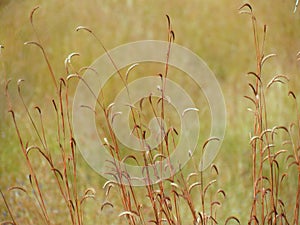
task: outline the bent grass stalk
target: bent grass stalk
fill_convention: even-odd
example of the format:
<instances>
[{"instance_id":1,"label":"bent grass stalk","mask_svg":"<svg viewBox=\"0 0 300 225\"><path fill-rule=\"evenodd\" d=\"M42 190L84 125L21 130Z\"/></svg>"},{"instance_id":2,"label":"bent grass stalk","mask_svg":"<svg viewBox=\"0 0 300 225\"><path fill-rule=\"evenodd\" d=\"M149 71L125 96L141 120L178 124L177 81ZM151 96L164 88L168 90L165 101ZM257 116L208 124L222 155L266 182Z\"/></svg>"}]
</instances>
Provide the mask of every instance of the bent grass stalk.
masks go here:
<instances>
[{"instance_id":1,"label":"bent grass stalk","mask_svg":"<svg viewBox=\"0 0 300 225\"><path fill-rule=\"evenodd\" d=\"M276 83L280 83L284 84L290 79L285 75L280 74L275 76L265 85L262 69L265 63L276 54L265 55L265 50L264 50L267 31L267 25L263 26L263 39L260 43L259 32L257 21L250 4L246 3L240 7L240 12L244 14L248 14L251 18L253 32L255 53L256 53L256 71L247 74L255 79L248 83L251 91L251 95L243 96L247 99L254 105L254 109L250 109L254 116L253 133L250 138L250 143L252 151L252 166L253 188L253 201L250 215L249 224L270 224L274 225L279 224L289 224L284 204L279 194L282 181L288 173L281 173L281 166L278 160L279 156L289 151L282 149L277 149L274 143L277 132L282 130L288 133L291 141L293 144L292 148L294 153L292 156L294 159L293 164L298 165L298 186L299 184L299 150L295 150L295 144L289 130L284 126L278 126L271 128L268 127L267 105L266 92ZM296 189L296 202L294 215L291 223L298 224L299 215L299 195L300 189ZM295 98L293 92L289 93Z\"/></svg>"},{"instance_id":2,"label":"bent grass stalk","mask_svg":"<svg viewBox=\"0 0 300 225\"><path fill-rule=\"evenodd\" d=\"M110 174L112 179L107 181L102 187L105 193L105 199L100 208L102 212L108 207L114 207L114 203L110 202L111 192L117 191L123 209L118 216L126 218L127 224L133 225L137 224L178 225L184 224L205 225L212 225L219 224L217 212L222 205L222 201L227 197L223 189L212 190L216 183L216 178L220 173L218 167L213 164L210 169L210 174L198 170L193 154L190 157L194 171L185 176L181 167L178 174L173 174L173 168L169 159L167 167L163 166L162 160L168 158L176 146L176 141L179 135L178 129L171 124L166 128L162 121L167 119L166 81L169 76L169 59L175 37L170 18L167 14L167 38L169 44L164 71L158 75L161 79L161 96L157 99L150 95L141 99L138 107L132 102L128 105L133 122L132 135L136 135L140 142L140 148L144 150L141 159L131 154L122 156L120 145L112 125L117 113L112 114L113 103L106 105L103 90L100 91L100 98L91 92L100 108L100 112L93 109L89 106L81 106L93 111L95 114L102 113L107 130L105 134L104 143L112 157L112 161L108 162L112 167ZM252 153L253 201L248 224L292 224L297 225L299 220L300 184L300 116L295 94L292 91L288 93L295 99L297 115L296 122L287 127L281 126L269 128L268 123L266 91L276 83L285 83L289 79L284 75L275 75L267 85L263 81L262 70L263 66L274 54L264 55L264 49L267 27L263 28L263 39L260 43L257 21L250 4L244 4L239 10L251 16L256 58L256 71L247 73L253 80L248 83L252 94L245 96L254 105L254 114L253 133L250 139ZM38 6L30 14L30 21L37 40L24 43L38 46L42 53L55 89L55 96L52 100L56 122L55 128L57 144L60 154L60 162L55 161L49 143L42 109L38 105L33 109L39 114L36 122L23 97L21 90L22 79L18 81L18 93L29 122L34 130L39 144L30 145L24 139L13 108L13 103L9 94L9 81L6 81L6 87L5 91L9 109L25 161L29 170L29 176L30 188L33 194L32 204L43 224L51 225L56 223L49 210L46 195L40 184L43 179L37 176L37 172L30 157L30 152L37 151L39 155L48 165L60 195L55 201L63 201L68 213L69 223L73 225L85 225L85 218L83 212L83 203L90 198L95 198L95 189L88 187L80 198L79 190L76 140L74 139L70 113L69 89L72 79L76 79L89 87L81 75L85 70L91 70L98 74L93 68L84 67L77 71L72 67L71 58L80 54L72 52L65 60L66 78L56 79L47 53L35 27L33 18ZM297 167L298 171L296 197L292 220L288 221L285 205L280 196L280 190L287 173L282 173L278 158L289 151L285 149L277 149L274 143L278 132L285 132L290 139L292 152L286 159L291 161L287 168ZM147 103L150 107L151 111L161 130L161 143L156 150L151 150L146 140L148 129L146 119L141 115ZM79 26L76 31L83 30L88 31L97 41L107 54L130 98L130 91L128 87L128 76L138 64L130 65L124 77L102 42L90 28ZM144 168L144 187L139 189L133 185L134 180L120 164L131 160ZM0 191L11 220L0 223L20 224L14 212L14 206L10 206L4 193ZM165 170L170 170L171 177L153 184L150 177L149 165L160 165L152 171L157 178L161 178ZM8 192L20 191L32 198L26 188L19 186L12 186ZM240 224L239 218L233 216L228 216L223 224ZM201 149L202 155L209 141L219 141L212 137L205 141ZM151 207L150 213L144 207L148 202ZM59 163L63 165L59 168Z\"/></svg>"},{"instance_id":3,"label":"bent grass stalk","mask_svg":"<svg viewBox=\"0 0 300 225\"><path fill-rule=\"evenodd\" d=\"M61 152L61 158L63 166L62 171L57 168L52 158L51 152L48 146L42 111L37 105L35 108L39 115L40 129L38 127L32 116L30 111L25 102L21 90L21 84L23 80L18 80L18 93L29 120L40 142L41 146L35 145L29 147L27 142L25 145L15 115L15 113L12 107L13 104L9 95L8 88L9 81L7 81L6 88L6 94L9 108L21 148L29 169L29 179L34 197L38 204L37 211L41 210L41 214L37 212L44 221L45 224L54 224L51 217L49 215L45 198L38 179L31 160L29 157L29 153L35 149L49 165L55 179L59 191L69 213L71 224L75 225L76 224L80 225L83 224L83 220L81 204L87 199L94 196L94 192L90 193L92 189L88 189L80 200L79 198L77 184L76 148L76 143L72 134L72 128L70 123L68 94L68 90L66 86L66 82L61 78L58 86L50 63L47 54L38 37L38 33L34 27L33 22L33 16L38 7L35 7L30 14L30 21L38 39L38 42L27 42L24 44L32 44L36 45L41 49L56 90L58 101L52 100L53 106L56 113L57 129L57 140L59 148ZM17 186L9 190L22 190L27 194L29 193L22 187ZM17 225L17 223L13 218L13 223Z\"/></svg>"},{"instance_id":4,"label":"bent grass stalk","mask_svg":"<svg viewBox=\"0 0 300 225\"><path fill-rule=\"evenodd\" d=\"M200 195L203 202L209 188L215 181L211 181L204 187L203 172L200 172L201 182L188 183L192 176L199 177L199 172L189 174L187 180L184 176L182 170L176 178L173 174L167 181L161 181L157 184L152 184L147 165L153 165L159 160L170 156L171 147L169 139L175 148L175 140L178 133L175 127L168 128L167 132L158 118L158 114L165 120L165 98L166 80L168 73L168 62L171 49L171 44L175 37L171 25L169 16L167 16L168 22L168 36L169 46L166 61L164 75L159 75L162 81L161 96L155 104L151 96L147 98L151 106L152 111L162 130L161 134L164 141L159 147L158 153L154 154L147 149L146 136L147 131L141 128L146 126L142 120L138 110L136 118L135 107L130 108L134 123L134 130L141 141L141 148L148 150L143 155L143 163L146 171L145 184L145 194L149 199L153 209L153 218L146 218L142 209L143 203L138 200L135 187L131 183L131 179L126 170L121 169L120 162L131 158L138 162L134 155L128 155L121 159L118 141L112 127L114 115L110 115L113 104L104 106L104 92L100 93L103 103L98 100L97 96L93 94L104 115L108 129L107 136L111 139L111 143L105 138L105 142L113 158L112 164L115 170L111 175L115 178L105 183L103 187L107 197L113 188L117 187L124 210L118 215L121 217L125 216L129 224L145 224L149 223L160 224L184 224L181 208L181 200L187 204L192 216L193 224L217 224L216 216L206 214L204 203L201 213L197 211L195 203L190 191L201 185ZM60 151L63 168L59 169L53 159L51 151L48 145L42 111L37 105L34 109L38 112L40 128L34 120L21 92L21 84L23 80L18 80L18 93L29 120L36 134L41 146L35 145L29 146L25 145L14 112L8 89L8 81L6 87L6 94L9 107L23 154L30 172L29 179L34 197L38 204L37 213L45 224L56 224L49 215L46 201L30 157L29 153L36 150L49 165L55 179L56 184L68 210L71 224L76 225L82 225L84 220L82 206L86 199L95 197L95 190L89 187L84 193L83 197L79 199L77 180L76 147L76 142L74 138L70 121L68 84L71 78L76 78L85 83L79 73L89 68L83 68L76 72L72 67L71 58L79 55L73 52L65 59L65 67L68 79L60 78L57 82L46 52L34 26L33 15L39 7L35 7L30 14L30 21L37 38L37 42L32 41L24 43L35 45L41 49L56 90L57 100L53 99L52 104L55 112L57 135L57 143ZM129 73L134 67L129 68L124 79L111 57L109 56L129 94L127 83ZM87 30L97 39L107 54L108 53L101 41L89 28L79 27L75 30ZM4 195L2 195L6 206L12 219L12 224L18 224L14 217L11 209L8 205ZM9 191L20 190L27 194L27 189L15 185ZM155 175L159 178L163 173L163 167L161 162L160 171L154 170ZM213 205L221 205L218 201L210 202L210 213L213 214ZM105 201L101 207L101 211L107 206L114 206L109 201ZM236 217L227 218L226 223L233 218L239 223ZM172 166L169 161L168 169L172 172ZM142 112L142 99L139 107ZM224 190L217 192L225 195ZM169 181L171 189L166 186ZM157 108L161 103L161 110ZM127 185L123 184L125 178ZM70 74L71 69L74 73Z\"/></svg>"}]
</instances>

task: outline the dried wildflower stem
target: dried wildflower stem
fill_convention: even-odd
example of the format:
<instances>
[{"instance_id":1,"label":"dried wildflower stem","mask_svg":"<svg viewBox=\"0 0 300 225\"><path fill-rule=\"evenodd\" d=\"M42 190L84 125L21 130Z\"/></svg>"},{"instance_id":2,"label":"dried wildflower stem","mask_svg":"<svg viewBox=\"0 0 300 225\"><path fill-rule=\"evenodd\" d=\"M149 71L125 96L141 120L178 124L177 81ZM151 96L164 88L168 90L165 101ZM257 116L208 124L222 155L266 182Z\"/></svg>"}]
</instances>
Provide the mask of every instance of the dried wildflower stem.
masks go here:
<instances>
[{"instance_id":1,"label":"dried wildflower stem","mask_svg":"<svg viewBox=\"0 0 300 225\"><path fill-rule=\"evenodd\" d=\"M255 84L249 83L250 88L254 94L254 97L244 96L248 99L255 105L254 116L254 130L250 142L252 149L252 157L253 189L253 197L252 210L250 216L249 224L266 224L266 223L274 225L288 222L284 204L280 198L279 194L280 188L280 183L283 181L279 177L281 173L279 163L276 158L280 154L285 152L288 150L280 150L273 152L272 148L274 148L274 130L278 129L282 129L289 133L287 128L283 126L270 129L268 127L267 104L265 96L266 91L274 82L284 83L289 80L285 75L278 75L274 76L264 89L262 73L262 68L265 61L276 55L274 54L264 55L264 47L266 38L267 28L268 27L264 26L262 44L260 45L256 19L253 13L252 8L249 4L244 4L240 9L248 8L248 11L243 11L242 13L250 14L253 28L254 43L256 55L256 72L247 73L255 78ZM296 203L294 217L294 223L297 224L299 209L299 197L296 198ZM295 145L292 136L290 135L294 151L295 153ZM295 154L295 164L297 164L297 153ZM291 95L295 98L294 94L290 92ZM297 197L300 189L298 187ZM288 174L283 174L282 177L286 176ZM268 174L265 171L267 170Z\"/></svg>"},{"instance_id":2,"label":"dried wildflower stem","mask_svg":"<svg viewBox=\"0 0 300 225\"><path fill-rule=\"evenodd\" d=\"M9 206L7 201L2 191L0 189L0 193L4 201L5 205L12 220L12 224L17 225L17 224L11 209L10 206Z\"/></svg>"},{"instance_id":3,"label":"dried wildflower stem","mask_svg":"<svg viewBox=\"0 0 300 225\"><path fill-rule=\"evenodd\" d=\"M109 117L109 113L106 108L104 112L104 113L110 136L112 139L113 146L115 147L115 151L117 159L117 161L115 161L116 168L119 181L119 185L121 189L121 193L123 197L122 200L124 206L126 210L126 211L130 211L130 205L128 201L127 202L128 198L126 188L123 181L123 172L120 165L121 158L120 158L118 142L112 127L110 123ZM76 31L83 30L87 31L94 36L94 37L98 42L101 46L109 58L112 64L116 70L127 91L128 96L130 100L130 97L129 92L125 78L122 75L119 69L110 54L107 50L102 42L95 34L92 30L82 26L76 27ZM130 222L131 221L134 225L136 223L135 222L134 218L128 215L126 215L126 216ZM131 108L131 114L133 118L135 126L137 125L137 124L134 112L133 112ZM137 128L137 134L140 141L140 135Z\"/></svg>"},{"instance_id":4,"label":"dried wildflower stem","mask_svg":"<svg viewBox=\"0 0 300 225\"><path fill-rule=\"evenodd\" d=\"M58 90L58 86L56 81L54 72L51 65L47 54L45 50L42 46L42 43L40 39L37 31L34 25L33 17L35 12L36 12L38 8L39 10L39 6L37 6L31 11L30 16L30 22L35 33L37 38L38 42L25 42L25 45L29 44L33 44L38 46L41 50L43 54L45 60L49 71L50 73L51 78L56 89L57 90Z\"/></svg>"},{"instance_id":5,"label":"dried wildflower stem","mask_svg":"<svg viewBox=\"0 0 300 225\"><path fill-rule=\"evenodd\" d=\"M9 110L10 114L11 113L13 121L21 147L23 154L25 157L27 165L30 171L30 177L33 178L34 184L36 188L38 193L38 197L37 199L38 203L42 210L43 215L47 224L51 224L48 215L47 210L45 206L44 199L42 192L41 192L39 183L35 173L33 167L27 154L25 144L24 146L23 140L21 136L20 131L17 124L14 112L13 110ZM32 187L34 188L33 185Z\"/></svg>"}]
</instances>

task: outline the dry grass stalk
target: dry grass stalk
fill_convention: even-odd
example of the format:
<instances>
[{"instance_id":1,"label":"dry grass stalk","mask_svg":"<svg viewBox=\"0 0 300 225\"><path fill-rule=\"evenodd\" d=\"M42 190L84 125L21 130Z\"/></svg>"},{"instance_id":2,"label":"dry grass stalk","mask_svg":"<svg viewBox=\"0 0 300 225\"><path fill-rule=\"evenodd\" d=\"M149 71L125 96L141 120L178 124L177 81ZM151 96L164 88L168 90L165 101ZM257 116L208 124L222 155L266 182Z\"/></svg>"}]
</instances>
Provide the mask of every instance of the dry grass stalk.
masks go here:
<instances>
[{"instance_id":1,"label":"dry grass stalk","mask_svg":"<svg viewBox=\"0 0 300 225\"><path fill-rule=\"evenodd\" d=\"M280 192L282 187L281 183L283 179L287 174L281 172L281 166L278 160L280 156L289 151L284 149L277 149L274 143L277 132L281 131L286 132L293 143L292 130L282 126L277 126L270 129L268 125L267 105L266 92L276 83L284 83L289 80L287 76L282 74L274 76L265 86L262 69L264 65L270 58L275 56L275 54L266 55L264 50L267 31L266 24L263 29L263 37L261 42L259 35L259 30L257 24L257 20L250 4L244 4L240 9L241 13L250 15L252 24L255 50L256 56L256 71L248 73L249 77L255 78L248 84L251 90L251 94L244 97L250 100L254 107L251 111L254 116L253 133L250 138L250 143L252 151L252 167L253 189L253 198L252 209L250 215L249 224L288 224L292 223L296 225L299 221L299 195L300 189L296 189L296 203L293 221L288 222L285 206L280 197ZM292 145L294 162L298 167L298 186L299 184L299 149L295 149L295 144ZM294 93L290 94L295 97ZM298 136L298 143L300 136Z\"/></svg>"}]
</instances>

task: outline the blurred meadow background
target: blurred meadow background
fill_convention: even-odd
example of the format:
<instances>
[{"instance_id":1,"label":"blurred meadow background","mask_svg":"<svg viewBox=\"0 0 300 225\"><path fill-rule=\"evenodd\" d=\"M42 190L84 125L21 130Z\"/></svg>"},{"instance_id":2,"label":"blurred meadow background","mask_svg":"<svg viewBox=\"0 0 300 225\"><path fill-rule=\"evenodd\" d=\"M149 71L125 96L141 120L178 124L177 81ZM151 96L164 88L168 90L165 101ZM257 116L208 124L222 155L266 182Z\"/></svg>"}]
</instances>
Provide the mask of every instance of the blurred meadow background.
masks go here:
<instances>
[{"instance_id":1,"label":"blurred meadow background","mask_svg":"<svg viewBox=\"0 0 300 225\"><path fill-rule=\"evenodd\" d=\"M75 29L80 25L90 28L101 39L107 50L126 43L145 39L167 40L167 26L166 13L170 16L173 29L175 33L175 43L187 47L201 57L213 71L221 86L226 103L227 117L226 135L219 153L214 163L218 166L219 172L217 183L227 194L218 212L221 225L227 216L234 215L244 224L248 222L252 201L251 152L249 135L253 128L253 117L247 110L251 103L242 96L250 94L247 72L256 70L256 63L251 20L249 16L239 14L239 7L246 2L238 0L148 1L127 0L123 1L109 0L66 1L10 0L0 0L0 44L5 47L1 49L0 64L0 82L1 86L0 99L0 188L5 194L16 214L21 224L34 224L34 217L38 218L35 207L26 201L26 195L6 192L8 188L15 185L28 186L28 172L8 109L4 89L7 78L12 80L9 89L17 119L20 123L22 134L30 142L34 142L34 132L27 118L17 92L17 80L21 78L25 80L22 89L24 100L30 109L37 105L45 111L44 117L47 130L48 143L55 142L55 131L51 130L53 125L51 100L55 92L46 64L39 49L33 46L24 46L25 41L35 41L36 37L29 20L29 14L36 5L41 6L34 16L34 23L40 39L47 53L57 79L66 76L64 61L70 53L77 52L81 55L71 60L75 70L88 65L105 52L88 32L76 32ZM297 60L297 54L300 50L300 9L294 13L295 0L274 0L270 1L248 1L252 6L258 22L258 34L262 37L264 23L267 29L265 52L277 54L264 66L263 77L267 83L276 74L286 74L290 80L286 85L276 84L267 94L269 127L280 125L287 126L296 119L295 104L288 95L289 90L293 90L300 100L300 64ZM95 200L89 199L84 209L85 224L122 224L123 220L118 215L122 210L117 195L111 196L110 201L114 203L114 207L100 210L102 204L105 199L105 194L102 188L105 180L91 169L78 153L78 176L79 188L82 192L91 186L96 190ZM37 155L33 154L37 159L34 165L46 181L42 185L50 197L49 202L57 196L56 189L51 186L53 182L46 171L50 169L41 161ZM293 194L296 187L296 172L292 172L282 190L285 201L293 203L296 199ZM65 218L59 207L53 204L53 215L57 214L56 224L64 224ZM10 220L4 202L0 198L0 221ZM73 82L72 91L76 86L76 82ZM184 169L189 170L189 165Z\"/></svg>"}]
</instances>

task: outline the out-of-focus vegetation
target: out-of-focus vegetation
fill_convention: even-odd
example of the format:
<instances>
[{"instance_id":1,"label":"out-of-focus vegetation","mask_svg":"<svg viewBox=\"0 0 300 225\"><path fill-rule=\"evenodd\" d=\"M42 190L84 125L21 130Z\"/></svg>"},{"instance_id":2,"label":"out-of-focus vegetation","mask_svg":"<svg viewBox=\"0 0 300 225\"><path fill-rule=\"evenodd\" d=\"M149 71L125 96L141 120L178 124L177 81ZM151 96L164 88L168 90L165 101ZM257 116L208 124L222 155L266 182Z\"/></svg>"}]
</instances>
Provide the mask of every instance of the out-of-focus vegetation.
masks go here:
<instances>
[{"instance_id":1,"label":"out-of-focus vegetation","mask_svg":"<svg viewBox=\"0 0 300 225\"><path fill-rule=\"evenodd\" d=\"M21 185L28 183L25 177L28 173L19 146L7 107L6 99L4 94L5 80L12 79L10 91L17 119L21 121L26 116L17 94L16 81L20 78L25 80L22 91L26 102L31 109L37 105L45 109L48 116L52 113L50 105L54 91L47 67L38 48L23 45L27 41L35 41L36 37L29 21L29 14L34 6L41 5L34 17L38 35L47 52L57 78L65 75L64 59L72 52L79 52L80 56L73 59L72 64L77 69L89 65L104 52L97 42L87 33L74 31L79 24L92 29L102 41L107 49L130 42L148 39L167 40L166 23L165 14L169 15L172 21L172 27L175 33L175 42L190 49L204 59L215 74L223 90L227 109L227 125L226 136L219 154L215 162L220 170L218 185L227 192L227 198L220 211L221 219L233 214L237 216L242 224L246 224L252 204L251 161L251 149L249 143L249 134L252 128L252 118L247 109L250 104L243 96L249 94L247 72L255 70L256 66L252 27L249 17L239 14L238 8L245 2L236 0L186 1L136 1L132 0L122 1L56 1L0 1L0 44L4 46L0 58L0 80L1 84L0 101L0 187L2 191L16 184ZM284 74L291 78L287 86L279 85L267 94L268 101L269 127L277 125L287 125L296 118L294 104L287 95L289 90L293 90L300 97L300 66L295 57L300 50L299 34L300 10L293 13L295 1L274 0L272 1L250 1L257 18L259 36L263 34L263 25L267 24L267 31L265 52L277 54L264 66L263 75L266 82L278 74ZM84 190L92 185L97 190L96 201L89 201L86 212L87 224L97 224L99 220L105 221L99 224L119 224L120 220L116 215L120 212L121 204L115 203L115 208L100 212L100 208L104 195L102 188L104 180L89 168L79 154L78 157L80 189ZM283 194L287 201L293 201L292 191L296 183L296 179L290 176ZM23 135L32 141L34 131L30 125L22 124ZM0 200L0 221L8 219L4 205ZM31 206L15 204L21 216L23 212L21 207L30 208ZM52 121L44 121L51 127ZM46 169L41 166L41 174ZM23 223L33 223L29 219ZM51 130L47 133L51 137ZM52 190L53 194L58 194Z\"/></svg>"}]
</instances>

